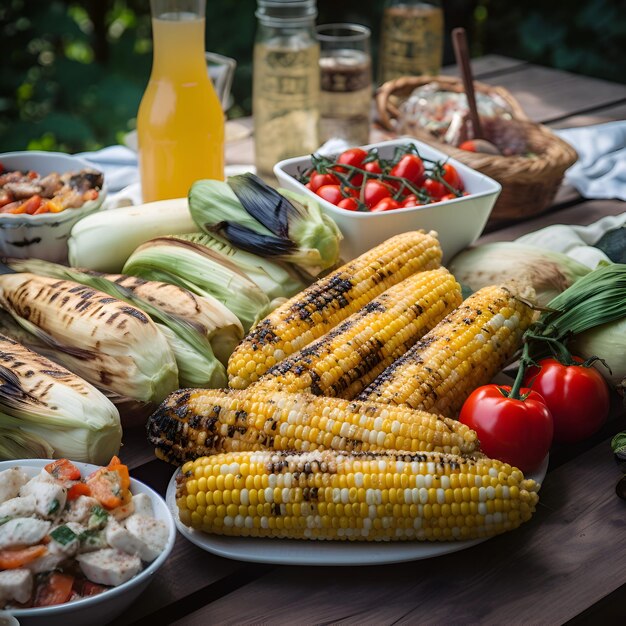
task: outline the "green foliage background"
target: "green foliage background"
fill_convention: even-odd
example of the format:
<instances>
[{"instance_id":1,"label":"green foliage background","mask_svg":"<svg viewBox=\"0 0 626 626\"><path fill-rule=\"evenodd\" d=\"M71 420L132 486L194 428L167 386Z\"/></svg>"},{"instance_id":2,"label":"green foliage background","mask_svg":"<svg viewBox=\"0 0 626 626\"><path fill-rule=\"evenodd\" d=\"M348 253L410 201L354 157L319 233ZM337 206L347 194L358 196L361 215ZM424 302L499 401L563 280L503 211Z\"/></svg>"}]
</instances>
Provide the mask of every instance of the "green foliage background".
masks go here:
<instances>
[{"instance_id":1,"label":"green foliage background","mask_svg":"<svg viewBox=\"0 0 626 626\"><path fill-rule=\"evenodd\" d=\"M134 128L136 112L149 75L151 63L149 0L2 0L0 7L0 151L27 149L61 150L71 152L95 149L120 142L125 133ZM625 83L624 58L626 50L626 2L622 0L551 0L525 0L514 4L506 0L449 0L444 3L448 33L453 26L464 25L469 31L474 54L499 53L546 65ZM257 0L207 0L207 49L238 59L238 67L233 88L234 103L229 112L231 118L251 113L251 55L256 23L254 15ZM318 0L319 22L353 21L371 26L375 55L384 0ZM452 61L448 42L445 61Z\"/></svg>"}]
</instances>

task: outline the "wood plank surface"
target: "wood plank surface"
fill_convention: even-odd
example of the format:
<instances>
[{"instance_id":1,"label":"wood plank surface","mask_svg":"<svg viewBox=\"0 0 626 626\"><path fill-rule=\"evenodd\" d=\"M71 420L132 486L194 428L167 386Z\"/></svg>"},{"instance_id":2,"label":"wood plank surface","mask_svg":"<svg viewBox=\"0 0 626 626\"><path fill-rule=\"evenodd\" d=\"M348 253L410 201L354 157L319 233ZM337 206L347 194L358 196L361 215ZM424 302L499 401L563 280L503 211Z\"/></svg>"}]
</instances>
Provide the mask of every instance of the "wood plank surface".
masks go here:
<instances>
[{"instance_id":1,"label":"wood plank surface","mask_svg":"<svg viewBox=\"0 0 626 626\"><path fill-rule=\"evenodd\" d=\"M528 65L526 61L498 55L486 55L471 60L471 68L475 79L480 81L487 77L517 71ZM459 72L456 66L448 66L443 68L441 73L445 75L460 76Z\"/></svg>"},{"instance_id":2,"label":"wood plank surface","mask_svg":"<svg viewBox=\"0 0 626 626\"><path fill-rule=\"evenodd\" d=\"M335 623L356 624L429 623L483 623L487 624L562 623L620 586L626 578L626 542L616 539L626 531L624 503L615 496L614 489L619 473L613 461L607 441L548 475L541 492L541 504L534 520L512 533L495 538L466 551L427 561L385 566L334 568L280 567L269 574L175 623L192 626L210 623L229 624L269 623L274 624Z\"/></svg>"},{"instance_id":3,"label":"wood plank surface","mask_svg":"<svg viewBox=\"0 0 626 626\"><path fill-rule=\"evenodd\" d=\"M569 73L549 68L530 65L520 70L484 79L487 83L500 85L511 91L531 119L545 123L562 119L583 112L590 111L594 108L626 104L626 86L602 80Z\"/></svg>"},{"instance_id":4,"label":"wood plank surface","mask_svg":"<svg viewBox=\"0 0 626 626\"><path fill-rule=\"evenodd\" d=\"M498 230L481 236L477 242L479 244L494 241L510 241L525 234L553 224L575 224L586 225L596 221L607 215L618 215L626 211L626 203L618 200L591 200L578 203L569 207L547 213L528 221L514 223Z\"/></svg>"}]
</instances>

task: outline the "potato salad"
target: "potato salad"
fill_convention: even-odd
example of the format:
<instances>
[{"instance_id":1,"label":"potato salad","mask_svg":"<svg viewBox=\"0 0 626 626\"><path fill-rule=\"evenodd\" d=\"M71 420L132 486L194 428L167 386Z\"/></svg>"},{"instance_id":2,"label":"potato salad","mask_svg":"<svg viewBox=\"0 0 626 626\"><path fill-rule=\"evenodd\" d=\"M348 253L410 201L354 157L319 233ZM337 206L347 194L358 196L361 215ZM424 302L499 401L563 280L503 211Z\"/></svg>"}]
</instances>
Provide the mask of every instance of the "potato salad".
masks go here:
<instances>
[{"instance_id":1,"label":"potato salad","mask_svg":"<svg viewBox=\"0 0 626 626\"><path fill-rule=\"evenodd\" d=\"M128 581L142 570L144 564L151 562L164 550L168 537L168 526L161 520L155 518L151 500L147 494L131 494L128 468L115 456L109 464L86 476L68 459L52 461L34 477L26 471L32 468L13 467L0 473L0 608L21 608L56 605L100 593Z\"/></svg>"}]
</instances>

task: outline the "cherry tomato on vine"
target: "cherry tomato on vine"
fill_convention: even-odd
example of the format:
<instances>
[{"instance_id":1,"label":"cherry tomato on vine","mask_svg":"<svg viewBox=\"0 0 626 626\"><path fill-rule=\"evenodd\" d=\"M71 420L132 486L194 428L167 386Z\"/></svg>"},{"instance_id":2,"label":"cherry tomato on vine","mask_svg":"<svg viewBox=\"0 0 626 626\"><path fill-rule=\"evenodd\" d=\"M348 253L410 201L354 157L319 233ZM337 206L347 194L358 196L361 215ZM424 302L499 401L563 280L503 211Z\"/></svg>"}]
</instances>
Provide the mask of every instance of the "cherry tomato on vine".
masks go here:
<instances>
[{"instance_id":1,"label":"cherry tomato on vine","mask_svg":"<svg viewBox=\"0 0 626 626\"><path fill-rule=\"evenodd\" d=\"M537 469L549 451L553 436L553 420L549 410L541 395L523 387L519 392L523 399L516 399L508 397L511 387L490 384L477 388L466 400L460 412L459 420L477 432L482 451L488 456L506 462L524 471L531 471Z\"/></svg>"},{"instance_id":2,"label":"cherry tomato on vine","mask_svg":"<svg viewBox=\"0 0 626 626\"><path fill-rule=\"evenodd\" d=\"M346 196L350 196L354 198L359 198L360 194L360 190L361 189L347 186L341 186L341 190L344 197Z\"/></svg>"},{"instance_id":3,"label":"cherry tomato on vine","mask_svg":"<svg viewBox=\"0 0 626 626\"><path fill-rule=\"evenodd\" d=\"M450 185L454 188L459 190L463 189L463 184L461 179L455 167L448 163L443 164L443 179Z\"/></svg>"},{"instance_id":4,"label":"cherry tomato on vine","mask_svg":"<svg viewBox=\"0 0 626 626\"><path fill-rule=\"evenodd\" d=\"M423 187L432 199L437 200L442 198L448 191L444 185L441 182L428 178L423 182Z\"/></svg>"},{"instance_id":5,"label":"cherry tomato on vine","mask_svg":"<svg viewBox=\"0 0 626 626\"><path fill-rule=\"evenodd\" d=\"M391 175L404 178L415 183L421 184L424 178L424 172L425 170L423 162L416 154L405 154L391 170Z\"/></svg>"},{"instance_id":6,"label":"cherry tomato on vine","mask_svg":"<svg viewBox=\"0 0 626 626\"><path fill-rule=\"evenodd\" d=\"M347 210L354 211L358 211L358 203L356 199L352 197L344 198L336 205L339 207Z\"/></svg>"},{"instance_id":7,"label":"cherry tomato on vine","mask_svg":"<svg viewBox=\"0 0 626 626\"><path fill-rule=\"evenodd\" d=\"M454 194L450 193L441 197L440 201L448 200L452 200L457 198L458 197Z\"/></svg>"},{"instance_id":8,"label":"cherry tomato on vine","mask_svg":"<svg viewBox=\"0 0 626 626\"><path fill-rule=\"evenodd\" d=\"M599 430L608 418L610 407L610 395L608 385L600 373L592 367L581 365L565 365L552 358L539 360L540 369L532 366L526 373L523 383L542 395L554 418L554 440L563 443L575 443L586 439ZM582 359L573 357L577 363L582 363Z\"/></svg>"},{"instance_id":9,"label":"cherry tomato on vine","mask_svg":"<svg viewBox=\"0 0 626 626\"><path fill-rule=\"evenodd\" d=\"M422 205L421 201L420 201L415 194L409 194L402 201L400 206L403 208L413 207Z\"/></svg>"},{"instance_id":10,"label":"cherry tomato on vine","mask_svg":"<svg viewBox=\"0 0 626 626\"><path fill-rule=\"evenodd\" d=\"M387 197L382 199L371 208L371 212L382 212L391 210L399 208L400 204L397 201L390 197Z\"/></svg>"},{"instance_id":11,"label":"cherry tomato on vine","mask_svg":"<svg viewBox=\"0 0 626 626\"><path fill-rule=\"evenodd\" d=\"M331 203L337 205L344 197L341 192L339 185L324 185L316 190L317 195Z\"/></svg>"},{"instance_id":12,"label":"cherry tomato on vine","mask_svg":"<svg viewBox=\"0 0 626 626\"><path fill-rule=\"evenodd\" d=\"M314 191L325 185L332 185L339 184L339 179L335 176L331 174L327 173L316 173L318 172L312 174L309 181L310 189Z\"/></svg>"},{"instance_id":13,"label":"cherry tomato on vine","mask_svg":"<svg viewBox=\"0 0 626 626\"><path fill-rule=\"evenodd\" d=\"M357 167L362 167L363 161L367 158L368 154L366 151L360 148L352 148L347 150L340 154L336 161L337 164L342 165L351 165ZM344 170L346 169L342 167L340 171Z\"/></svg>"},{"instance_id":14,"label":"cherry tomato on vine","mask_svg":"<svg viewBox=\"0 0 626 626\"><path fill-rule=\"evenodd\" d=\"M364 197L364 201L367 207L371 209L383 199L391 196L391 194L387 186L379 181L373 180L365 182Z\"/></svg>"},{"instance_id":15,"label":"cherry tomato on vine","mask_svg":"<svg viewBox=\"0 0 626 626\"><path fill-rule=\"evenodd\" d=\"M363 164L362 168L368 172L371 173L377 174L381 174L382 170L378 161L371 161L364 164Z\"/></svg>"}]
</instances>

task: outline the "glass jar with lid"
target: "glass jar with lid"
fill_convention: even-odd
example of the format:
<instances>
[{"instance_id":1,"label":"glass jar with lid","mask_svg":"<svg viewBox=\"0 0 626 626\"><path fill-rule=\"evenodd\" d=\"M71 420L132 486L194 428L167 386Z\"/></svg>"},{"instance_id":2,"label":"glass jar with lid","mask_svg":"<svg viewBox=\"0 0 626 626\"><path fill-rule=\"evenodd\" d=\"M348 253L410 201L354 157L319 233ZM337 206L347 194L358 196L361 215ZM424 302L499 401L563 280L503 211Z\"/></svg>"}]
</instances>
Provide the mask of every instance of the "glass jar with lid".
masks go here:
<instances>
[{"instance_id":1,"label":"glass jar with lid","mask_svg":"<svg viewBox=\"0 0 626 626\"><path fill-rule=\"evenodd\" d=\"M435 75L440 74L443 52L444 22L441 0L387 0L384 7L380 47L379 84L402 76Z\"/></svg>"},{"instance_id":2,"label":"glass jar with lid","mask_svg":"<svg viewBox=\"0 0 626 626\"><path fill-rule=\"evenodd\" d=\"M319 147L319 104L320 90L319 45L315 36L316 0L258 0L258 26L254 49L253 72L253 107L256 168L261 176L270 176L275 163L285 158L311 153Z\"/></svg>"}]
</instances>

